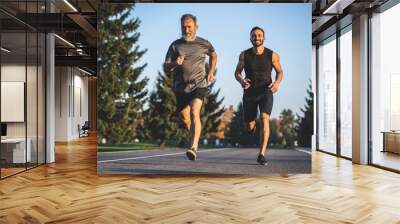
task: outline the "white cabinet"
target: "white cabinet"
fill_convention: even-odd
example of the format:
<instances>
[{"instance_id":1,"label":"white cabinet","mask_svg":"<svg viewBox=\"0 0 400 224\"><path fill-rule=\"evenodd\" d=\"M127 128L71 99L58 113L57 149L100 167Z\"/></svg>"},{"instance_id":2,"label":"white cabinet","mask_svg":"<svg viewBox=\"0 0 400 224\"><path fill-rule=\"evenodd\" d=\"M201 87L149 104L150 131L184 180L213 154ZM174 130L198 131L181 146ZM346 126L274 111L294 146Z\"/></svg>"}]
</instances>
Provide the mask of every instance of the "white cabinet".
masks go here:
<instances>
[{"instance_id":1,"label":"white cabinet","mask_svg":"<svg viewBox=\"0 0 400 224\"><path fill-rule=\"evenodd\" d=\"M8 150L12 151L12 163L20 163L31 162L32 160L32 155L31 150L32 142L30 138L29 137L25 143L25 138L9 138L5 139L1 140L2 147L6 147ZM25 144L27 143L26 152L25 149Z\"/></svg>"}]
</instances>

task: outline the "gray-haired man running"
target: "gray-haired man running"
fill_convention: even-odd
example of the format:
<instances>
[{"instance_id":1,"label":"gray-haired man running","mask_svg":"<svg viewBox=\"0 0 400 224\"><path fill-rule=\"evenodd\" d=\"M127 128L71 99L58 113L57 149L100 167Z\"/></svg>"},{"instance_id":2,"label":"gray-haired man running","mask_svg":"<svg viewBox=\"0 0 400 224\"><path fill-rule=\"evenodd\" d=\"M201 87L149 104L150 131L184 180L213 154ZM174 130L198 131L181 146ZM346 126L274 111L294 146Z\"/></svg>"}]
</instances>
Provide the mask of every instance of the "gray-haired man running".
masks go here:
<instances>
[{"instance_id":1,"label":"gray-haired man running","mask_svg":"<svg viewBox=\"0 0 400 224\"><path fill-rule=\"evenodd\" d=\"M170 45L165 59L164 70L166 73L173 72L174 81L173 82L177 103L177 110L181 115L186 127L190 132L190 147L186 153L189 160L195 160L197 156L198 144L201 133L201 124L200 115L203 99L208 93L208 88L209 82L213 81L217 57L214 48L209 41L200 37L196 36L197 27L197 21L196 17L190 14L186 14L181 17L182 38L176 40ZM208 55L210 68L208 74L206 74L205 65L205 61L206 55Z\"/></svg>"}]
</instances>

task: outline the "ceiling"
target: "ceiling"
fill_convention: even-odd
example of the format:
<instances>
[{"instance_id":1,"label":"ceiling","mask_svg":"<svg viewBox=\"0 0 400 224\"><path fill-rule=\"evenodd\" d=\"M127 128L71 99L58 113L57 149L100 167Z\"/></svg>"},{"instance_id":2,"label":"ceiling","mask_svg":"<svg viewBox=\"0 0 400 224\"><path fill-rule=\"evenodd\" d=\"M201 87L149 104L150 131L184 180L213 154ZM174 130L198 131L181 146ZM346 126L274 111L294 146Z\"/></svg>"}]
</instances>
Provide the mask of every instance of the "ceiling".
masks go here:
<instances>
[{"instance_id":1,"label":"ceiling","mask_svg":"<svg viewBox=\"0 0 400 224\"><path fill-rule=\"evenodd\" d=\"M3 32L8 32L15 33L26 29L35 30L41 32L54 32L59 36L55 38L56 50L56 65L71 65L78 66L91 72L96 74L96 61L97 57L96 52L97 18L96 6L100 3L127 3L135 1L121 0L47 0L47 6L45 0L25 1L27 0L0 0L0 19ZM312 3L312 35L314 44L335 32L337 24L344 26L351 21L352 16L356 16L362 12L375 9L389 0L256 0L244 1L234 0L230 2L277 3ZM221 2L211 0L185 1L176 0L173 2ZM136 2L167 2L169 1L146 0ZM52 9L54 13L47 13Z\"/></svg>"},{"instance_id":2,"label":"ceiling","mask_svg":"<svg viewBox=\"0 0 400 224\"><path fill-rule=\"evenodd\" d=\"M2 44L13 51L7 54L8 58L15 58L19 55L31 57L30 53L35 51L36 47L28 43L27 54L25 51L25 29L29 32L53 32L57 34L55 38L55 60L56 66L68 65L71 66L77 66L95 75L97 65L96 61L97 57L96 52L97 14L96 10L97 0L47 0L47 6L45 0L0 0L0 16L1 28L4 40Z\"/></svg>"}]
</instances>

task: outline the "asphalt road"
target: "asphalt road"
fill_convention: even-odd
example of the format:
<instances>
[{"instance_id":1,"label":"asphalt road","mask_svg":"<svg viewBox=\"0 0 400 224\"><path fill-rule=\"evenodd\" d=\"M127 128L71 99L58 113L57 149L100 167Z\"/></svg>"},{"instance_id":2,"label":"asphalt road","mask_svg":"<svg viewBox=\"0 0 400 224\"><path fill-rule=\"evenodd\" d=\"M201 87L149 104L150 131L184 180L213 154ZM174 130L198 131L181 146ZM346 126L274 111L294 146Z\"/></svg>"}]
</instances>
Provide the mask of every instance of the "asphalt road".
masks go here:
<instances>
[{"instance_id":1,"label":"asphalt road","mask_svg":"<svg viewBox=\"0 0 400 224\"><path fill-rule=\"evenodd\" d=\"M150 175L154 174L171 175L193 175L191 174L202 175L262 175L274 173L311 173L311 153L301 150L268 149L266 157L269 163L265 166L259 165L256 161L258 153L258 149L254 148L224 148L220 149L204 149L199 151L197 157L197 161L190 161L186 158L185 149L173 149L153 150L139 151L117 152L106 152L98 153L98 174L139 174Z\"/></svg>"}]
</instances>

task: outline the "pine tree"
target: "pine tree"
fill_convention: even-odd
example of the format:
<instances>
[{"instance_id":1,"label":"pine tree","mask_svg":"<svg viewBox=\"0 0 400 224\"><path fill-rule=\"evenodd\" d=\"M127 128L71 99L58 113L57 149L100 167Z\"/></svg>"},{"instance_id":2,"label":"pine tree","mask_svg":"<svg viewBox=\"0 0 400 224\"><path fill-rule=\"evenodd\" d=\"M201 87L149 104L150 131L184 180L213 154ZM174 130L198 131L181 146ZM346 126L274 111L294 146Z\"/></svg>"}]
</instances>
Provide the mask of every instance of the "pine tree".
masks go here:
<instances>
[{"instance_id":1,"label":"pine tree","mask_svg":"<svg viewBox=\"0 0 400 224\"><path fill-rule=\"evenodd\" d=\"M302 107L301 110L304 116L301 116L297 115L298 118L296 123L296 132L298 143L299 146L304 147L311 147L311 140L313 133L313 98L312 85L310 80L307 91L307 93L306 102L304 106L304 110Z\"/></svg>"},{"instance_id":2,"label":"pine tree","mask_svg":"<svg viewBox=\"0 0 400 224\"><path fill-rule=\"evenodd\" d=\"M98 141L102 142L104 138L108 144L126 143L131 142L136 134L137 119L141 117L141 112L146 98L147 92L145 88L148 78L139 78L147 64L134 67L134 66L147 50L139 50L139 46L136 44L140 35L136 30L138 29L140 22L138 18L134 19L130 18L131 14L134 9L134 4L103 4L99 6L98 15L98 102Z\"/></svg>"},{"instance_id":3,"label":"pine tree","mask_svg":"<svg viewBox=\"0 0 400 224\"><path fill-rule=\"evenodd\" d=\"M283 138L286 144L286 147L291 148L295 147L294 146L295 136L295 129L294 131L295 125L295 117L293 113L290 109L284 109L281 113L279 117L280 118L280 122L281 132L283 136Z\"/></svg>"},{"instance_id":4,"label":"pine tree","mask_svg":"<svg viewBox=\"0 0 400 224\"><path fill-rule=\"evenodd\" d=\"M269 123L270 131L269 139L268 144L275 147L282 144L282 134L280 133L279 120L275 118L271 118Z\"/></svg>"},{"instance_id":5,"label":"pine tree","mask_svg":"<svg viewBox=\"0 0 400 224\"><path fill-rule=\"evenodd\" d=\"M201 115L202 125L202 137L205 138L210 138L212 133L219 131L218 129L220 125L221 121L219 118L223 115L224 111L224 107L222 105L224 98L218 99L219 97L220 89L214 90L214 88L215 82L210 85L209 89L210 93L204 98ZM208 64L206 64L206 74L208 74L209 68ZM217 71L215 71L215 76L217 75Z\"/></svg>"},{"instance_id":6,"label":"pine tree","mask_svg":"<svg viewBox=\"0 0 400 224\"><path fill-rule=\"evenodd\" d=\"M175 144L184 145L188 137L188 132L185 128L183 123L175 113L177 102L172 88L173 84L173 80L172 73L167 74L163 74L159 72L157 77L155 90L151 94L149 100L149 107L146 111L145 117L147 118L145 122L145 128L148 132L148 140L154 141L154 140L158 141L161 146L165 146L167 144Z\"/></svg>"},{"instance_id":7,"label":"pine tree","mask_svg":"<svg viewBox=\"0 0 400 224\"><path fill-rule=\"evenodd\" d=\"M243 119L243 106L242 102L240 102L235 112L234 113L232 120L226 130L226 141L231 144L235 146L237 145L240 146L246 146L253 145L257 144L258 140L259 133L260 127L259 122L257 122L257 133L254 135L250 135L248 134L246 124Z\"/></svg>"}]
</instances>

